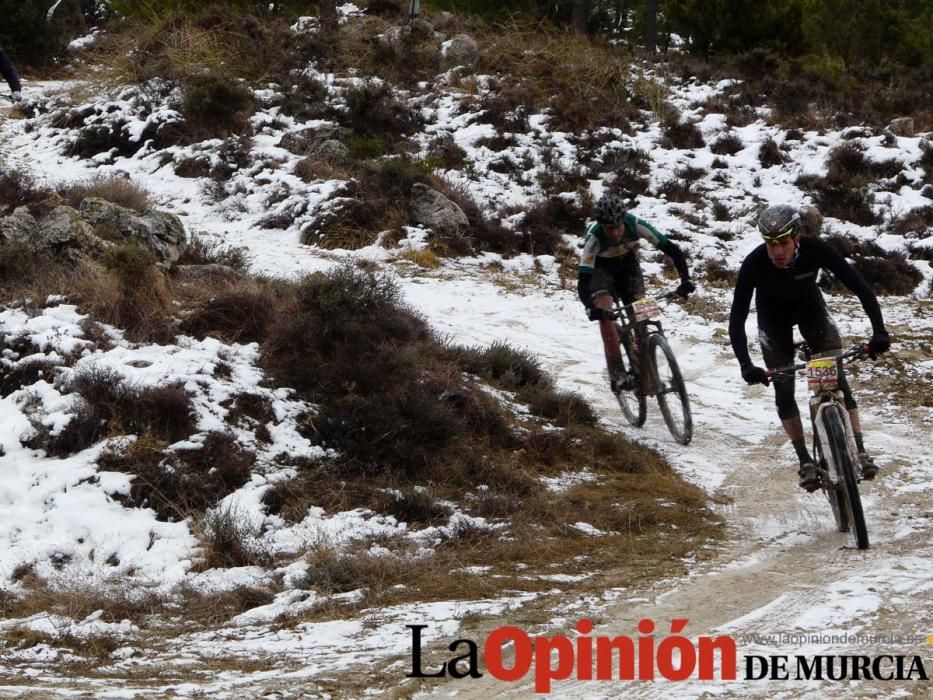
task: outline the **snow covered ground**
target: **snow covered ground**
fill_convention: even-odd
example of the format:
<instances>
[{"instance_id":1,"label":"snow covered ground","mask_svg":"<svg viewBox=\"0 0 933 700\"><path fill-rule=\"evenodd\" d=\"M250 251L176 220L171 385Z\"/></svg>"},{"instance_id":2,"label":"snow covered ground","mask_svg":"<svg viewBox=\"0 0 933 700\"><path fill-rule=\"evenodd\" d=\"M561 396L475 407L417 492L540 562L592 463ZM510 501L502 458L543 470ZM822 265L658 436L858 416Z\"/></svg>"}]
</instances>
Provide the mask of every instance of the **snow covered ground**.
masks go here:
<instances>
[{"instance_id":1,"label":"snow covered ground","mask_svg":"<svg viewBox=\"0 0 933 700\"><path fill-rule=\"evenodd\" d=\"M597 331L586 321L574 290L562 287L553 258L522 256L500 262L506 275L530 275L519 289L497 283L491 255L449 261L431 272L397 259L399 250L373 246L355 251L325 251L298 243L302 217L286 230L259 229L269 193L284 180L312 209L325 205L340 183L305 184L289 172L297 157L275 146L283 132L266 111L257 114L254 151L281 161L279 169L236 176L238 194L219 205L203 194L199 181L177 177L162 155L144 147L137 155L89 162L62 155L67 134L40 119L0 121L0 159L51 184L80 180L96 173L125 173L152 192L159 207L180 215L190 233L247 249L254 271L289 276L328 268L350 257L374 260L395 271L407 299L435 328L462 344L488 344L501 339L532 351L563 388L579 392L596 406L605 424L660 450L685 477L715 497L729 533L716 557L692 564L689 576L636 590L621 582L596 600L556 597L550 621L528 632L565 635L580 617L599 618L599 628L635 637L637 620L648 617L662 627L674 618L689 618L686 636L729 634L738 639L740 654L919 654L933 671L928 635L933 631L933 548L928 487L933 471L929 434L933 409L901 406L899 398L869 391L879 368L863 370L860 384L866 439L883 469L881 479L862 488L873 547L866 552L848 548L846 537L832 531L830 511L821 497L797 490L792 455L781 434L769 390L742 384L722 324L675 304L665 309L665 327L688 382L694 407L695 441L686 448L673 443L653 405L645 429L627 427L607 387ZM119 687L62 673L70 654L44 644L4 653L4 694L89 692L102 697L181 695L299 697L339 691L341 679L355 678L351 697L398 687L410 666L411 620L431 622L429 643L439 649L460 635L465 616L489 616L504 624L531 598L436 603L368 611L358 619L284 627L268 623L284 608L314 605L314 593L286 589L269 605L252 609L221 629L174 639L160 648L140 648L131 625L48 617L1 621L0 630L21 627L82 636L106 633L127 641L112 652L111 672L126 679ZM131 576L138 586L170 587L182 581L203 590L223 590L266 575L259 569L188 571L195 541L186 523L157 522L152 511L124 509L106 496L129 488L125 475L97 474L94 449L65 460L44 459L18 442L28 425L21 396L0 399L0 585L16 590L9 576L22 563L35 563L39 576L88 581ZM759 241L749 221L761 202L807 203L795 180L801 174L824 173L826 154L843 140L841 132L807 132L787 150L790 166L762 168L757 149L768 137L783 143L783 131L760 120L735 130L746 146L701 180L734 215L714 226L735 235L729 244L710 234L714 222L687 224L679 214L691 206L641 196L637 213L663 231L682 233L694 268L702 260L720 260L733 270ZM184 339L176 346L129 346L115 335L116 347L92 361L117 366L141 383L180 379L197 395L198 429L207 430L222 417L218 404L228 391L210 377L219 357L234 367L234 386L257 386L256 346ZM567 683L554 686L563 697L851 697L919 697L930 692L926 682L801 682ZM487 206L526 205L538 192L485 169L491 154L474 143L487 132L442 106L453 96L440 99L424 136L449 132L475 163L474 176L447 173ZM930 393L933 328L929 291L933 269L920 263L924 279L911 297L881 299L889 330L927 338L910 368L921 379L915 390ZM79 314L64 302L34 316L13 308L0 312L0 331L11 336L25 331L61 354L80 346ZM403 524L347 513L327 519L312 514L298 526L267 529L270 546L285 548L318 535L349 538L367 529L404 530ZM658 148L657 125L629 135L617 134L615 145L651 153L651 183L665 182L683 165L710 167L712 152ZM403 684L400 693L430 692L458 697L532 696L531 682L501 683L487 677L424 687ZM921 136L897 139L894 148L877 136L860 138L872 160L899 159L909 182L920 183ZM672 100L712 140L726 117L703 112L698 103L726 85L671 85ZM269 395L282 426L269 450L314 451L288 421L303 409L283 393ZM835 296L829 302L846 337L863 339L870 328L855 299ZM175 683L158 669L193 666L204 657L229 659L226 671L196 683ZM229 504L262 523L260 496L277 475L265 473L228 497ZM877 210L898 213L930 204L915 186L876 195ZM545 118L531 118L534 129L521 148L547 142L573 161L579 153L566 134L549 133ZM782 633L893 635L894 643L768 640ZM896 249L904 240L867 228L829 219L824 227ZM38 393L51 422L68 412L62 396L47 384ZM728 308L730 293L701 283L696 297L721 311ZM659 257L646 254L651 292L665 291ZM64 90L63 83L31 83L25 90L35 96ZM407 245L419 246L425 232L412 228ZM116 569L99 564L112 554L121 562ZM712 182L714 172L723 172L726 182ZM554 587L572 592L572 581Z\"/></svg>"}]
</instances>

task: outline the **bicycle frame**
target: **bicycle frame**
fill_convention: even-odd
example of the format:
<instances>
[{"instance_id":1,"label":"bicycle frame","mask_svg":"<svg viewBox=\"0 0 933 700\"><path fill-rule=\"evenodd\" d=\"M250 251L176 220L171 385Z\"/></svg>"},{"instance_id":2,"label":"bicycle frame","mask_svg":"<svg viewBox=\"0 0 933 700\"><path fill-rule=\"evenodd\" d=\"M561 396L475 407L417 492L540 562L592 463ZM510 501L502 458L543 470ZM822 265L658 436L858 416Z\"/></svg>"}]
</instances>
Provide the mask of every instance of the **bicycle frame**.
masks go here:
<instances>
[{"instance_id":1,"label":"bicycle frame","mask_svg":"<svg viewBox=\"0 0 933 700\"><path fill-rule=\"evenodd\" d=\"M618 321L617 329L624 343L626 338L637 337L637 355L642 367L647 367L645 361L651 359L647 357L648 347L647 338L653 334L664 334L661 319L652 317L638 318L639 313L636 306L641 302L647 302L654 305L654 313L658 312L656 305L658 301L666 301L676 297L676 293L670 292L655 299L647 299L623 305L615 298L612 309ZM643 376L647 373L650 382L650 373L641 372Z\"/></svg>"},{"instance_id":2,"label":"bicycle frame","mask_svg":"<svg viewBox=\"0 0 933 700\"><path fill-rule=\"evenodd\" d=\"M840 483L840 474L831 454L831 450L823 450L823 445L829 444L822 416L830 406L837 406L845 428L847 446L853 456L858 453L850 418L844 402L844 395L841 387L844 380L844 369L843 364L846 359L860 357L865 351L861 345L855 346L846 352L836 353L828 353L824 356L814 357L810 351L809 345L805 342L794 344L806 361L817 360L831 360L836 367L837 387L832 389L824 387L822 382L817 382L809 400L811 423L813 430L813 447L827 463L827 475L831 484L835 487ZM793 372L809 368L806 362L774 370L776 374Z\"/></svg>"},{"instance_id":3,"label":"bicycle frame","mask_svg":"<svg viewBox=\"0 0 933 700\"><path fill-rule=\"evenodd\" d=\"M840 532L853 531L857 548L864 549L870 545L858 484L862 480L856 467L858 451L848 409L845 405L844 392L845 385L843 360L864 356L865 346L856 346L845 352L813 357L807 342L794 344L802 351L806 364L793 364L773 371L771 375L792 374L803 368L808 370L808 383L812 391L809 402L813 435L813 450L818 462L817 468L820 478L820 487L830 504Z\"/></svg>"}]
</instances>

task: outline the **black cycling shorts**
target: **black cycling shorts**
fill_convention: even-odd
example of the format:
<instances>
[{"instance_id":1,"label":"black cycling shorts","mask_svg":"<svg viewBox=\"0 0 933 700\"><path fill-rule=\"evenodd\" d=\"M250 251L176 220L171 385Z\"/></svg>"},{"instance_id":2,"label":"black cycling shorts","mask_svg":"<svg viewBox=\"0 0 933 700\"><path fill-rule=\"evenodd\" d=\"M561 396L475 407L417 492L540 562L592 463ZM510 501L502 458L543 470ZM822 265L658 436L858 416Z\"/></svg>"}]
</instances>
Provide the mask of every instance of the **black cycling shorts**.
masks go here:
<instances>
[{"instance_id":1,"label":"black cycling shorts","mask_svg":"<svg viewBox=\"0 0 933 700\"><path fill-rule=\"evenodd\" d=\"M810 299L803 309L790 310L782 309L778 314L770 315L758 308L759 338L762 355L766 366L771 369L790 365L794 362L793 331L795 324L815 355L840 350L842 346L838 328L830 316L822 295ZM795 377L792 373L773 378L778 415L783 421L799 415L799 410L795 400ZM840 383L848 410L857 407L844 375Z\"/></svg>"},{"instance_id":2,"label":"black cycling shorts","mask_svg":"<svg viewBox=\"0 0 933 700\"><path fill-rule=\"evenodd\" d=\"M644 297L645 293L645 286L640 263L638 257L633 251L626 255L615 258L597 258L589 289L592 296L600 292L609 292L614 298L619 299L626 305Z\"/></svg>"}]
</instances>

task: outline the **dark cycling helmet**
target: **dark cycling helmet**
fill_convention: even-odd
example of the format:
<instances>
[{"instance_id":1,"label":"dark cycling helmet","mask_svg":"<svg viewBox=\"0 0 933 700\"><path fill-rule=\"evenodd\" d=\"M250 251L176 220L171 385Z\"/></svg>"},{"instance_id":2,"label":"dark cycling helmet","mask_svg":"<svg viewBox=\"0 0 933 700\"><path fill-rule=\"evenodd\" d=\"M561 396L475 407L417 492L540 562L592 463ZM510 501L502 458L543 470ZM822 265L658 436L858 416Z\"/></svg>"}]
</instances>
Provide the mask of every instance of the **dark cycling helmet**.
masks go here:
<instances>
[{"instance_id":1,"label":"dark cycling helmet","mask_svg":"<svg viewBox=\"0 0 933 700\"><path fill-rule=\"evenodd\" d=\"M617 226L622 224L626 211L626 206L624 201L621 197L611 194L604 194L597 202L594 208L594 215L597 222L604 225L611 226Z\"/></svg>"},{"instance_id":2,"label":"dark cycling helmet","mask_svg":"<svg viewBox=\"0 0 933 700\"><path fill-rule=\"evenodd\" d=\"M801 218L798 210L788 205L775 205L767 208L759 215L757 225L759 232L766 241L775 242L782 240L799 232L801 227Z\"/></svg>"}]
</instances>

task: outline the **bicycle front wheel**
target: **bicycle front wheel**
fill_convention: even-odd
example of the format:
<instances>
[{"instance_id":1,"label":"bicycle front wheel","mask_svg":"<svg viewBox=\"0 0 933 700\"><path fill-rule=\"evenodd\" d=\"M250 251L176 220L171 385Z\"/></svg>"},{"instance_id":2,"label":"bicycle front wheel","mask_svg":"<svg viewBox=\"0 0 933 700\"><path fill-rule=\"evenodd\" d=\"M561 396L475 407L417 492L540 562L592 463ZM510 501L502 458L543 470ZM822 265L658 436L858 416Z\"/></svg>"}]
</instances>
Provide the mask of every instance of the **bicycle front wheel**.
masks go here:
<instances>
[{"instance_id":1,"label":"bicycle front wheel","mask_svg":"<svg viewBox=\"0 0 933 700\"><path fill-rule=\"evenodd\" d=\"M675 440L685 446L691 441L693 432L692 416L689 399L679 366L669 345L663 335L657 333L650 336L648 347L654 382L654 390L665 422Z\"/></svg>"},{"instance_id":2,"label":"bicycle front wheel","mask_svg":"<svg viewBox=\"0 0 933 700\"><path fill-rule=\"evenodd\" d=\"M630 348L631 343L625 341L620 328L620 345L621 355L624 365L625 380L615 394L623 414L628 422L635 427L641 427L646 421L646 398L639 390L639 379L634 370Z\"/></svg>"},{"instance_id":3,"label":"bicycle front wheel","mask_svg":"<svg viewBox=\"0 0 933 700\"><path fill-rule=\"evenodd\" d=\"M857 548L864 549L869 548L869 540L858 485L854 460L849 449L840 405L832 405L824 409L822 418L832 456L838 472L843 478L843 490L848 518Z\"/></svg>"}]
</instances>

